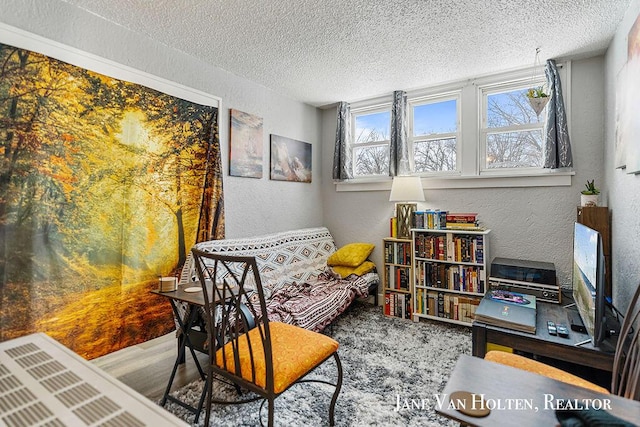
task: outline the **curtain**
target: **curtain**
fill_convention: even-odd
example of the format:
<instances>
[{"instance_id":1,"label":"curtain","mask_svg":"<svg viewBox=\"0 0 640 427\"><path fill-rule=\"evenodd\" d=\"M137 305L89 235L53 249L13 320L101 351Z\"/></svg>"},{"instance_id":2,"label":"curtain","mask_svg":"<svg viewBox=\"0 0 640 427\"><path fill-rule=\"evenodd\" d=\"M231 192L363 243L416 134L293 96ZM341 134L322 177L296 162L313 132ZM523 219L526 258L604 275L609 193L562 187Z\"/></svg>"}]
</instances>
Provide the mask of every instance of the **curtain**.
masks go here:
<instances>
[{"instance_id":1,"label":"curtain","mask_svg":"<svg viewBox=\"0 0 640 427\"><path fill-rule=\"evenodd\" d=\"M547 106L545 133L545 155L544 168L559 168L572 166L572 155L567 123L566 112L563 99L561 83L556 66L555 60L550 59L546 61L545 73L550 93L550 100Z\"/></svg>"},{"instance_id":2,"label":"curtain","mask_svg":"<svg viewBox=\"0 0 640 427\"><path fill-rule=\"evenodd\" d=\"M391 110L390 148L389 169L389 176L406 175L411 174L407 133L407 97L405 91L395 91L393 94L393 102Z\"/></svg>"},{"instance_id":3,"label":"curtain","mask_svg":"<svg viewBox=\"0 0 640 427\"><path fill-rule=\"evenodd\" d=\"M337 109L337 115L336 138L334 151L333 172L333 180L344 180L352 178L351 154L349 149L350 137L350 105L345 102L340 102Z\"/></svg>"}]
</instances>

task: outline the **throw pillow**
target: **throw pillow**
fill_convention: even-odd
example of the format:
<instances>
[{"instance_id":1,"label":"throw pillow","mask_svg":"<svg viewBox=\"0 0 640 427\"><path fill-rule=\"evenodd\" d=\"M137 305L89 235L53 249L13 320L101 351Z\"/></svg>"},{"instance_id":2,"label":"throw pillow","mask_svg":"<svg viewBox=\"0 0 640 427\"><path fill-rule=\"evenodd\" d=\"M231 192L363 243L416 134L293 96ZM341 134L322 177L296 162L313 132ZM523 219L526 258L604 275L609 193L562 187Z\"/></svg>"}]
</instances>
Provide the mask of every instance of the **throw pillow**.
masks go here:
<instances>
[{"instance_id":1,"label":"throw pillow","mask_svg":"<svg viewBox=\"0 0 640 427\"><path fill-rule=\"evenodd\" d=\"M362 275L371 271L375 268L375 264L370 261L366 261L356 267L336 266L331 267L335 273L339 274L341 278L345 278L352 274L356 274L358 276L362 276Z\"/></svg>"},{"instance_id":2,"label":"throw pillow","mask_svg":"<svg viewBox=\"0 0 640 427\"><path fill-rule=\"evenodd\" d=\"M332 266L357 267L361 264L369 257L375 246L369 243L350 243L339 249L331 255L329 257L327 261L327 265Z\"/></svg>"}]
</instances>

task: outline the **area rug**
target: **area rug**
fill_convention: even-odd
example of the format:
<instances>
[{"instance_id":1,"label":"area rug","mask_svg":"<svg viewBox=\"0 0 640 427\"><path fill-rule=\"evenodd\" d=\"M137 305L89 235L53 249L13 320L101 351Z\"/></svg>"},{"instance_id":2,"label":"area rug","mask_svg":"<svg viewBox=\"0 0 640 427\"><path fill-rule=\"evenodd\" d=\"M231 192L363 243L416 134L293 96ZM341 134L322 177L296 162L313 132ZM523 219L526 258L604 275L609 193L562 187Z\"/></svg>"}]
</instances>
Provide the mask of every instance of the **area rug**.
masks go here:
<instances>
[{"instance_id":1,"label":"area rug","mask_svg":"<svg viewBox=\"0 0 640 427\"><path fill-rule=\"evenodd\" d=\"M349 311L340 316L325 332L340 343L339 353L343 368L343 385L336 406L335 420L337 426L456 426L459 424L435 414L435 408L442 398L441 394L459 355L471 353L471 328L429 321L414 322L384 316L380 308L356 302ZM333 388L320 384L302 384L294 386L275 400L275 425L280 426L328 426L328 409ZM212 426L260 426L259 414L260 401L241 405L212 405ZM203 381L198 380L172 393L176 397L195 405L202 391ZM311 376L335 381L337 371L334 361L330 360L313 372ZM168 402L165 408L189 423L193 422L193 415L177 405ZM216 382L214 394L219 398L232 398L236 392L230 387ZM265 426L267 418L267 404L261 414ZM198 425L204 425L204 411Z\"/></svg>"}]
</instances>

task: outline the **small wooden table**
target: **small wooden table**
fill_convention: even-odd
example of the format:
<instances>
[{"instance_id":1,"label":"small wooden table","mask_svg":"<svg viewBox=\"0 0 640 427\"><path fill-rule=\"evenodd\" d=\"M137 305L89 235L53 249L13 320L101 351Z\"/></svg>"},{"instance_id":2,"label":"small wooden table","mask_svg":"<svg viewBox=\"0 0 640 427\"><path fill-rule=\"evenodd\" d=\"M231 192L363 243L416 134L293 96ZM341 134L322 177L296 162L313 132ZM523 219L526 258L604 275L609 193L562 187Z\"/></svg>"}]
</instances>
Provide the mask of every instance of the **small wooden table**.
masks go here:
<instances>
[{"instance_id":1,"label":"small wooden table","mask_svg":"<svg viewBox=\"0 0 640 427\"><path fill-rule=\"evenodd\" d=\"M583 404L589 404L594 409L600 408L617 417L636 424L640 423L640 402L613 395L601 394L588 389L557 381L544 376L466 355L461 355L439 400L443 404L436 404L436 412L444 416L458 421L463 424L471 426L497 426L516 425L520 427L554 426L559 424L554 410L560 409L562 399L569 399L565 405L577 402ZM491 411L488 416L477 418L464 414L455 408L456 403L449 400L452 393L458 391L466 391L473 394L477 407L481 407L480 397Z\"/></svg>"},{"instance_id":2,"label":"small wooden table","mask_svg":"<svg viewBox=\"0 0 640 427\"><path fill-rule=\"evenodd\" d=\"M178 353L164 394L159 405L164 406L168 400L177 404L194 413L194 425L198 422L199 416L202 410L206 393L206 387L203 387L203 392L196 408L170 395L171 388L179 365L184 362L187 348L191 354L202 380L205 381L206 377L195 352L197 347L194 345L192 335L196 333L192 328L197 316L199 308L205 306L204 296L202 291L194 292L186 292L185 289L190 287L199 286L199 283L194 284L193 283L186 285L178 285L176 290L165 292L154 290L150 292L162 296L169 299L173 311L180 330L181 336L178 342ZM186 312L182 314L176 302L186 303L189 307ZM202 347L202 339L198 338L199 344L198 348ZM206 331L202 331L198 336L206 335ZM213 289L208 289L210 293Z\"/></svg>"},{"instance_id":3,"label":"small wooden table","mask_svg":"<svg viewBox=\"0 0 640 427\"><path fill-rule=\"evenodd\" d=\"M567 310L573 310L562 305L543 302L537 302L537 318L536 333L532 334L495 326L476 321L472 325L472 343L473 355L483 358L486 352L486 343L492 343L512 348L521 351L602 370L609 372L613 370L615 343L606 343L600 348L594 347L590 342L582 345L575 344L589 340L588 334L570 330L568 338L550 335L547 329L547 321L551 320L558 324L562 323L568 326Z\"/></svg>"}]
</instances>

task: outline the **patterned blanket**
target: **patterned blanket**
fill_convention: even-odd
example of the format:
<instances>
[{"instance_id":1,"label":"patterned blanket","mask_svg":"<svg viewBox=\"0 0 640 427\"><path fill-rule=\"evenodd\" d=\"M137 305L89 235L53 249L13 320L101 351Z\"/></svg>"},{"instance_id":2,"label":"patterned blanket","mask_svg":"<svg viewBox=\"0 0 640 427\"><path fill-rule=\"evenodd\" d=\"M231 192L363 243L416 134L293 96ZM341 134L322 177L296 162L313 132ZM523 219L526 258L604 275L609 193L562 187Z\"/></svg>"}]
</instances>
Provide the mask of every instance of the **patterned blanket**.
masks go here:
<instances>
[{"instance_id":1,"label":"patterned blanket","mask_svg":"<svg viewBox=\"0 0 640 427\"><path fill-rule=\"evenodd\" d=\"M337 250L332 236L326 227L316 227L275 233L256 237L207 241L196 244L195 247L203 251L234 255L255 256L267 302L269 320L295 324L304 328L316 331L321 331L344 311L355 298L368 296L368 288L379 283L378 273L372 272L359 277L353 275L345 279L335 275L327 265L327 257ZM191 252L189 254L181 275L180 285L191 286L197 278ZM182 318L186 317L187 306L179 303L178 308Z\"/></svg>"},{"instance_id":2,"label":"patterned blanket","mask_svg":"<svg viewBox=\"0 0 640 427\"><path fill-rule=\"evenodd\" d=\"M277 321L296 325L313 331L320 332L344 311L348 308L355 298L368 296L369 281L363 276L352 276L343 280L328 268L315 279L309 282L293 282L274 291L266 302L267 310L267 315L270 321ZM260 313L259 304L253 304L256 312Z\"/></svg>"}]
</instances>

